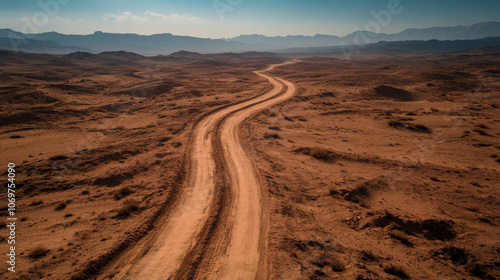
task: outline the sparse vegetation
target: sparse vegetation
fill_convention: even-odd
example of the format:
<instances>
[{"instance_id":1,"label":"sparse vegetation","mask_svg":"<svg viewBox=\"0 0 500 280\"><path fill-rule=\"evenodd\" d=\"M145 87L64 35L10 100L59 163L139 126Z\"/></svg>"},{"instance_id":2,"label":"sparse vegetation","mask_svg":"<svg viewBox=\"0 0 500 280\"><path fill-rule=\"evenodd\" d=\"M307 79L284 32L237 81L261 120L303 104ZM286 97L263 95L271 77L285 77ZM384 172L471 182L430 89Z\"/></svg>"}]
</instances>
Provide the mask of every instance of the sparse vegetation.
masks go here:
<instances>
[{"instance_id":1,"label":"sparse vegetation","mask_svg":"<svg viewBox=\"0 0 500 280\"><path fill-rule=\"evenodd\" d=\"M331 92L323 92L318 95L321 97L336 97L335 93Z\"/></svg>"},{"instance_id":2,"label":"sparse vegetation","mask_svg":"<svg viewBox=\"0 0 500 280\"><path fill-rule=\"evenodd\" d=\"M162 143L163 143L171 140L171 137L163 137L158 141Z\"/></svg>"},{"instance_id":3,"label":"sparse vegetation","mask_svg":"<svg viewBox=\"0 0 500 280\"><path fill-rule=\"evenodd\" d=\"M129 217L132 213L138 211L140 203L138 201L131 199L129 199L124 202L122 207L118 210L118 214L114 217L122 219Z\"/></svg>"},{"instance_id":4,"label":"sparse vegetation","mask_svg":"<svg viewBox=\"0 0 500 280\"><path fill-rule=\"evenodd\" d=\"M474 129L473 131L483 136L492 136L489 134L485 131L481 129Z\"/></svg>"},{"instance_id":5,"label":"sparse vegetation","mask_svg":"<svg viewBox=\"0 0 500 280\"><path fill-rule=\"evenodd\" d=\"M64 160L68 159L68 156L64 155L54 155L56 156L52 156L48 159L52 161L57 161Z\"/></svg>"},{"instance_id":6,"label":"sparse vegetation","mask_svg":"<svg viewBox=\"0 0 500 280\"><path fill-rule=\"evenodd\" d=\"M491 277L490 272L492 268L492 266L472 260L468 264L466 268L471 274L482 279L497 279L492 276Z\"/></svg>"},{"instance_id":7,"label":"sparse vegetation","mask_svg":"<svg viewBox=\"0 0 500 280\"><path fill-rule=\"evenodd\" d=\"M10 137L11 139L15 139L24 138L23 136L19 135L11 135Z\"/></svg>"},{"instance_id":8,"label":"sparse vegetation","mask_svg":"<svg viewBox=\"0 0 500 280\"><path fill-rule=\"evenodd\" d=\"M345 269L345 264L341 261L336 258L331 257L331 258L328 259L328 262L331 267L333 271L338 272L343 272Z\"/></svg>"},{"instance_id":9,"label":"sparse vegetation","mask_svg":"<svg viewBox=\"0 0 500 280\"><path fill-rule=\"evenodd\" d=\"M46 256L50 251L50 249L49 249L44 246L40 245L29 251L28 255L27 256L31 259L36 260Z\"/></svg>"},{"instance_id":10,"label":"sparse vegetation","mask_svg":"<svg viewBox=\"0 0 500 280\"><path fill-rule=\"evenodd\" d=\"M31 206L37 206L43 204L43 201L39 200L37 201L35 201L28 205Z\"/></svg>"},{"instance_id":11,"label":"sparse vegetation","mask_svg":"<svg viewBox=\"0 0 500 280\"><path fill-rule=\"evenodd\" d=\"M390 237L399 241L404 245L408 247L413 247L413 244L403 232L397 231L392 231L389 235Z\"/></svg>"},{"instance_id":12,"label":"sparse vegetation","mask_svg":"<svg viewBox=\"0 0 500 280\"><path fill-rule=\"evenodd\" d=\"M6 228L7 225L6 222L2 221L1 223L0 221L0 229Z\"/></svg>"},{"instance_id":13,"label":"sparse vegetation","mask_svg":"<svg viewBox=\"0 0 500 280\"><path fill-rule=\"evenodd\" d=\"M401 123L403 122L395 121L391 121L388 123L390 127L397 128L402 128L406 127L405 124Z\"/></svg>"},{"instance_id":14,"label":"sparse vegetation","mask_svg":"<svg viewBox=\"0 0 500 280\"><path fill-rule=\"evenodd\" d=\"M271 133L268 132L264 133L263 137L266 139L281 139L280 135L276 133Z\"/></svg>"},{"instance_id":15,"label":"sparse vegetation","mask_svg":"<svg viewBox=\"0 0 500 280\"><path fill-rule=\"evenodd\" d=\"M476 127L478 127L482 129L490 129L487 125L483 124L477 124Z\"/></svg>"},{"instance_id":16,"label":"sparse vegetation","mask_svg":"<svg viewBox=\"0 0 500 280\"><path fill-rule=\"evenodd\" d=\"M131 194L134 193L134 190L127 186L121 188L115 192L114 197L117 200L119 200L126 197Z\"/></svg>"},{"instance_id":17,"label":"sparse vegetation","mask_svg":"<svg viewBox=\"0 0 500 280\"><path fill-rule=\"evenodd\" d=\"M389 126L397 129L401 129L405 128L412 131L422 133L430 133L432 132L431 129L424 125L420 124L412 124L404 123L400 121L390 121L388 124ZM407 119L405 120L409 120L411 119Z\"/></svg>"},{"instance_id":18,"label":"sparse vegetation","mask_svg":"<svg viewBox=\"0 0 500 280\"><path fill-rule=\"evenodd\" d=\"M392 265L388 265L384 266L383 270L387 273L397 277L401 279L407 279L411 278L409 276L401 266L397 266L390 264Z\"/></svg>"},{"instance_id":19,"label":"sparse vegetation","mask_svg":"<svg viewBox=\"0 0 500 280\"><path fill-rule=\"evenodd\" d=\"M431 129L424 125L420 124L411 124L407 126L408 129L412 131L423 133L431 133Z\"/></svg>"},{"instance_id":20,"label":"sparse vegetation","mask_svg":"<svg viewBox=\"0 0 500 280\"><path fill-rule=\"evenodd\" d=\"M330 153L330 151L326 149L318 147L314 147L310 152L310 156L311 156L317 159L324 159L328 157Z\"/></svg>"},{"instance_id":21,"label":"sparse vegetation","mask_svg":"<svg viewBox=\"0 0 500 280\"><path fill-rule=\"evenodd\" d=\"M294 150L295 153L299 153L311 156L312 157L319 160L328 162L332 162L338 158L338 156L335 152L331 151L328 149L320 147L316 147L312 148L301 148Z\"/></svg>"},{"instance_id":22,"label":"sparse vegetation","mask_svg":"<svg viewBox=\"0 0 500 280\"><path fill-rule=\"evenodd\" d=\"M56 205L55 211L60 211L64 210L67 206L67 204L63 202L60 203L60 205L59 203L57 207Z\"/></svg>"},{"instance_id":23,"label":"sparse vegetation","mask_svg":"<svg viewBox=\"0 0 500 280\"><path fill-rule=\"evenodd\" d=\"M364 250L362 251L361 252L362 256L362 260L365 261L370 262L374 261L378 259L373 253L369 251Z\"/></svg>"},{"instance_id":24,"label":"sparse vegetation","mask_svg":"<svg viewBox=\"0 0 500 280\"><path fill-rule=\"evenodd\" d=\"M180 147L181 145L182 147L182 143L180 142L174 142L172 145L176 148Z\"/></svg>"},{"instance_id":25,"label":"sparse vegetation","mask_svg":"<svg viewBox=\"0 0 500 280\"><path fill-rule=\"evenodd\" d=\"M433 252L434 256L441 256L447 258L448 258L456 265L464 265L468 263L469 259L469 254L463 249L457 247L451 246L446 246L440 250L436 251Z\"/></svg>"}]
</instances>

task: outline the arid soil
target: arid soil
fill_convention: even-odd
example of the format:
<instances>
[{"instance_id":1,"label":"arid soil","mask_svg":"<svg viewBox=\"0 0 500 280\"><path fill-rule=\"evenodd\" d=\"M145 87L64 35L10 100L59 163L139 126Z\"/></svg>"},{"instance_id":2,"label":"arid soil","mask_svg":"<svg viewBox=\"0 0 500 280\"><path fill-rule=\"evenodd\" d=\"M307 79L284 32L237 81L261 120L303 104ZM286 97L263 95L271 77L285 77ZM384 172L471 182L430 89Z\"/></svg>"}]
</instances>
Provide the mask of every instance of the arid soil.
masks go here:
<instances>
[{"instance_id":1,"label":"arid soil","mask_svg":"<svg viewBox=\"0 0 500 280\"><path fill-rule=\"evenodd\" d=\"M186 52L148 58L125 52L55 56L0 52L0 159L1 173L6 182L8 162L16 163L17 203L17 274L10 274L4 261L0 266L0 279L138 279L149 271L163 271L159 259L170 257L167 246L177 246L169 226L195 230L174 233L187 239L179 244L174 279L231 279L231 274L262 279L499 279L500 235L499 225L500 133L500 49L420 56L358 57L350 61L327 58L305 58L258 75L257 71L287 60L270 55L249 54L199 55ZM194 184L197 165L191 161L198 154L196 142L215 149L205 168L215 171L212 186ZM6 252L8 231L0 221L0 252ZM254 102L267 94L274 95L272 104ZM191 225L183 207L200 217ZM0 199L1 217L6 216L6 199ZM136 268L143 260L150 266L146 272ZM255 172L246 172L250 160ZM253 179L260 181L260 189L256 189ZM6 188L0 189L0 196L6 197ZM198 128L210 123L205 133ZM258 250L253 245L258 234ZM257 109L246 109L251 102Z\"/></svg>"},{"instance_id":2,"label":"arid soil","mask_svg":"<svg viewBox=\"0 0 500 280\"><path fill-rule=\"evenodd\" d=\"M464 53L406 57L357 58L350 63L337 59L312 58L271 72L294 83L300 88L297 96L254 117L243 126L242 135L248 151L266 182L269 217L269 262L271 279L500 279L500 237L499 218L500 142L500 73L498 49Z\"/></svg>"},{"instance_id":3,"label":"arid soil","mask_svg":"<svg viewBox=\"0 0 500 280\"><path fill-rule=\"evenodd\" d=\"M5 167L2 173L6 181L7 163L12 162L16 164L18 190L17 271L15 275L7 273L7 264L3 262L0 271L2 279L84 279L101 272L101 268L143 237L158 224L176 200L185 178L184 162L190 133L195 122L204 114L215 108L259 95L272 88L253 72L283 59L242 57L233 55L192 59L189 53L180 53L174 56L146 58L122 52L93 55L83 53L64 56L46 56L2 52L0 136L1 165ZM0 229L1 243L0 250L6 253L8 231L3 223ZM0 191L5 198L1 203L2 215L6 215L6 188Z\"/></svg>"}]
</instances>

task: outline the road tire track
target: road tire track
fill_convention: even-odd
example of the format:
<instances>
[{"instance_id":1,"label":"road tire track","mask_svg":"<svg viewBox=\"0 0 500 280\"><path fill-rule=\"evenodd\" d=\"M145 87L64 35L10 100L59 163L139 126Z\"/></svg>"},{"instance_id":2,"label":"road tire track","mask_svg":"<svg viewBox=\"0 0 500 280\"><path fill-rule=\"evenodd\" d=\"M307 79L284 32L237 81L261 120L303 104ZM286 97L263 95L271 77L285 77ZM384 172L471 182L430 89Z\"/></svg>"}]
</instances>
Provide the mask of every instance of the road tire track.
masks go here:
<instances>
[{"instance_id":1,"label":"road tire track","mask_svg":"<svg viewBox=\"0 0 500 280\"><path fill-rule=\"evenodd\" d=\"M153 242L130 263L125 265L113 279L178 279L195 278L199 275L209 279L255 279L258 272L261 256L264 252L262 246L262 210L261 199L262 195L260 177L252 162L243 149L238 136L240 124L251 115L292 97L296 90L293 84L284 80L269 76L263 73L276 67L293 63L293 61L271 66L267 69L254 73L266 79L273 85L273 89L255 98L220 109L208 115L197 124L193 132L193 140L189 155L191 162L188 180L176 205L157 233Z\"/></svg>"}]
</instances>

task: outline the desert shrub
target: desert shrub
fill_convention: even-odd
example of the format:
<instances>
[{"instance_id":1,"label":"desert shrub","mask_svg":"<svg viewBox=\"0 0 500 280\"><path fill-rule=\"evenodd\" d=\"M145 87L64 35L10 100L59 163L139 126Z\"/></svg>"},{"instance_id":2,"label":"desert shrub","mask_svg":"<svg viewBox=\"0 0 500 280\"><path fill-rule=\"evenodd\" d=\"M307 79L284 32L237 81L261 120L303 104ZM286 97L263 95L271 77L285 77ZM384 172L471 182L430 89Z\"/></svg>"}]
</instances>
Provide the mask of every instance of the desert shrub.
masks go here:
<instances>
[{"instance_id":1,"label":"desert shrub","mask_svg":"<svg viewBox=\"0 0 500 280\"><path fill-rule=\"evenodd\" d=\"M266 139L281 139L280 135L276 133L272 133L266 132L263 137Z\"/></svg>"},{"instance_id":2,"label":"desert shrub","mask_svg":"<svg viewBox=\"0 0 500 280\"><path fill-rule=\"evenodd\" d=\"M413 243L409 240L405 234L399 231L394 231L389 234L390 237L399 241L404 245L408 247L413 247Z\"/></svg>"},{"instance_id":3,"label":"desert shrub","mask_svg":"<svg viewBox=\"0 0 500 280\"><path fill-rule=\"evenodd\" d=\"M37 201L35 201L28 205L29 206L37 206L43 204L43 201L39 200Z\"/></svg>"},{"instance_id":4,"label":"desert shrub","mask_svg":"<svg viewBox=\"0 0 500 280\"><path fill-rule=\"evenodd\" d=\"M485 264L479 263L475 261L471 261L466 267L469 272L473 275L482 279L495 279L490 275L490 271L493 269L490 266Z\"/></svg>"},{"instance_id":5,"label":"desert shrub","mask_svg":"<svg viewBox=\"0 0 500 280\"><path fill-rule=\"evenodd\" d=\"M361 275L357 275L355 279L356 280L369 280L373 279L371 276L367 275L363 275L359 274Z\"/></svg>"},{"instance_id":6,"label":"desert shrub","mask_svg":"<svg viewBox=\"0 0 500 280\"><path fill-rule=\"evenodd\" d=\"M335 258L329 258L328 261L328 263L331 267L333 271L338 272L343 272L345 269L345 264L341 261Z\"/></svg>"},{"instance_id":7,"label":"desert shrub","mask_svg":"<svg viewBox=\"0 0 500 280\"><path fill-rule=\"evenodd\" d=\"M130 187L125 186L116 191L114 195L114 198L117 200L121 199L133 193L134 193L134 189L133 191Z\"/></svg>"},{"instance_id":8,"label":"desert shrub","mask_svg":"<svg viewBox=\"0 0 500 280\"><path fill-rule=\"evenodd\" d=\"M406 126L401 122L397 121L391 121L387 124L390 124L388 125L394 128L401 128Z\"/></svg>"},{"instance_id":9,"label":"desert shrub","mask_svg":"<svg viewBox=\"0 0 500 280\"><path fill-rule=\"evenodd\" d=\"M478 124L475 126L483 129L490 129L487 125L483 124Z\"/></svg>"},{"instance_id":10,"label":"desert shrub","mask_svg":"<svg viewBox=\"0 0 500 280\"><path fill-rule=\"evenodd\" d=\"M0 222L0 229L6 228L7 225L6 222Z\"/></svg>"},{"instance_id":11,"label":"desert shrub","mask_svg":"<svg viewBox=\"0 0 500 280\"><path fill-rule=\"evenodd\" d=\"M373 253L369 251L364 250L362 251L361 252L362 256L362 260L364 261L371 262L376 261L378 258Z\"/></svg>"},{"instance_id":12,"label":"desert shrub","mask_svg":"<svg viewBox=\"0 0 500 280\"><path fill-rule=\"evenodd\" d=\"M330 153L329 150L328 150L324 148L316 147L312 149L310 153L311 156L317 159L323 159L328 157Z\"/></svg>"},{"instance_id":13,"label":"desert shrub","mask_svg":"<svg viewBox=\"0 0 500 280\"><path fill-rule=\"evenodd\" d=\"M300 153L306 155L308 155L314 158L322 161L331 162L332 162L339 157L336 153L325 148L318 147L310 148L306 147L304 148L300 148L293 151L296 153Z\"/></svg>"},{"instance_id":14,"label":"desert shrub","mask_svg":"<svg viewBox=\"0 0 500 280\"><path fill-rule=\"evenodd\" d=\"M489 134L485 131L481 129L474 129L473 131L483 136L490 136L490 134Z\"/></svg>"},{"instance_id":15,"label":"desert shrub","mask_svg":"<svg viewBox=\"0 0 500 280\"><path fill-rule=\"evenodd\" d=\"M116 218L121 218L121 219L129 217L134 212L135 212L139 210L139 202L135 200L128 200L124 202L122 207L118 210L118 215L117 213Z\"/></svg>"},{"instance_id":16,"label":"desert shrub","mask_svg":"<svg viewBox=\"0 0 500 280\"><path fill-rule=\"evenodd\" d=\"M430 240L437 240L446 241L456 239L456 233L453 227L453 221L430 219L421 221L409 220L404 220L388 212L386 212L371 220L373 221L365 226L386 227L391 225L391 228L403 231L407 234L412 235L422 234L426 238Z\"/></svg>"},{"instance_id":17,"label":"desert shrub","mask_svg":"<svg viewBox=\"0 0 500 280\"><path fill-rule=\"evenodd\" d=\"M12 139L16 139L23 138L23 136L19 135L11 135L10 138Z\"/></svg>"},{"instance_id":18,"label":"desert shrub","mask_svg":"<svg viewBox=\"0 0 500 280\"><path fill-rule=\"evenodd\" d=\"M171 137L164 137L160 139L159 142L163 143L164 142L170 141L171 139Z\"/></svg>"},{"instance_id":19,"label":"desert shrub","mask_svg":"<svg viewBox=\"0 0 500 280\"><path fill-rule=\"evenodd\" d=\"M345 269L345 264L341 261L333 256L323 255L317 259L310 262L314 265L321 268L327 266L331 267L333 271L338 272L343 272Z\"/></svg>"},{"instance_id":20,"label":"desert shrub","mask_svg":"<svg viewBox=\"0 0 500 280\"><path fill-rule=\"evenodd\" d=\"M439 256L440 255L450 259L455 265L464 265L468 263L469 259L469 254L464 250L460 248L452 246L447 246L438 251L434 251L434 256Z\"/></svg>"},{"instance_id":21,"label":"desert shrub","mask_svg":"<svg viewBox=\"0 0 500 280\"><path fill-rule=\"evenodd\" d=\"M383 96L403 101L412 101L415 99L414 98L413 94L403 89L395 88L391 86L382 85L375 88L375 92Z\"/></svg>"},{"instance_id":22,"label":"desert shrub","mask_svg":"<svg viewBox=\"0 0 500 280\"><path fill-rule=\"evenodd\" d=\"M61 211L65 209L67 205L66 203L62 202L55 208L55 211Z\"/></svg>"},{"instance_id":23,"label":"desert shrub","mask_svg":"<svg viewBox=\"0 0 500 280\"><path fill-rule=\"evenodd\" d=\"M336 97L335 93L331 92L323 92L319 94L319 96L324 97Z\"/></svg>"},{"instance_id":24,"label":"desert shrub","mask_svg":"<svg viewBox=\"0 0 500 280\"><path fill-rule=\"evenodd\" d=\"M387 273L395 276L400 278L401 279L408 279L410 278L408 274L406 273L402 267L393 265L392 264L390 265L384 266L383 270Z\"/></svg>"},{"instance_id":25,"label":"desert shrub","mask_svg":"<svg viewBox=\"0 0 500 280\"><path fill-rule=\"evenodd\" d=\"M275 126L269 126L269 128L270 130L281 131L281 129L279 127Z\"/></svg>"},{"instance_id":26,"label":"desert shrub","mask_svg":"<svg viewBox=\"0 0 500 280\"><path fill-rule=\"evenodd\" d=\"M410 125L408 125L408 129L416 132L427 133L431 133L431 129L424 125L418 124Z\"/></svg>"},{"instance_id":27,"label":"desert shrub","mask_svg":"<svg viewBox=\"0 0 500 280\"><path fill-rule=\"evenodd\" d=\"M49 253L50 249L49 249L44 246L40 245L29 251L28 256L29 258L35 260L44 257Z\"/></svg>"},{"instance_id":28,"label":"desert shrub","mask_svg":"<svg viewBox=\"0 0 500 280\"><path fill-rule=\"evenodd\" d=\"M83 195L89 195L89 191L87 190L85 190L80 193Z\"/></svg>"},{"instance_id":29,"label":"desert shrub","mask_svg":"<svg viewBox=\"0 0 500 280\"><path fill-rule=\"evenodd\" d=\"M175 148L182 146L182 143L180 142L174 142L173 145Z\"/></svg>"},{"instance_id":30,"label":"desert shrub","mask_svg":"<svg viewBox=\"0 0 500 280\"><path fill-rule=\"evenodd\" d=\"M345 190L345 196L344 198L348 201L354 202L357 203L361 202L362 200L370 197L370 193L366 185L362 184L357 186L352 190L347 192Z\"/></svg>"},{"instance_id":31,"label":"desert shrub","mask_svg":"<svg viewBox=\"0 0 500 280\"><path fill-rule=\"evenodd\" d=\"M65 155L57 155L50 157L49 160L54 161L56 161L68 159L69 158Z\"/></svg>"}]
</instances>

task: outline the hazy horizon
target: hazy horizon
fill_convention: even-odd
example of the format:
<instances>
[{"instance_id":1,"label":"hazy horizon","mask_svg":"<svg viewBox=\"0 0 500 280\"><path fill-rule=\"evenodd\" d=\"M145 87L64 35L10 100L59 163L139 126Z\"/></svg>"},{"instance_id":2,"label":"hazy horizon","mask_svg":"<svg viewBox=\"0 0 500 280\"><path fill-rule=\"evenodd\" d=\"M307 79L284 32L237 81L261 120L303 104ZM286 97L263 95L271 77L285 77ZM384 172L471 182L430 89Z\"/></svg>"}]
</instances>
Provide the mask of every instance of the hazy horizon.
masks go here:
<instances>
[{"instance_id":1,"label":"hazy horizon","mask_svg":"<svg viewBox=\"0 0 500 280\"><path fill-rule=\"evenodd\" d=\"M339 0L326 2L317 0L313 1L281 0L269 2L263 1L226 0L204 1L170 1L146 0L139 3L130 0L122 1L85 1L53 0L41 1L21 0L13 2L0 1L0 27L27 33L57 32L64 34L87 35L99 31L107 33L133 33L143 35L170 33L175 35L208 38L228 38L244 35L258 34L268 36L283 36L296 35L313 36L317 34L344 36L358 30L367 30L379 33L394 34L410 28L449 27L460 25L467 26L482 22L500 21L500 17L496 11L500 10L500 1L483 0L480 5L472 1L441 1L437 3L430 1L391 0L359 1L345 3Z\"/></svg>"},{"instance_id":2,"label":"hazy horizon","mask_svg":"<svg viewBox=\"0 0 500 280\"><path fill-rule=\"evenodd\" d=\"M49 31L45 31L37 33L25 33L28 34L35 34L55 32L60 34L67 35L91 35L99 32L111 34L132 34L144 36L148 36L164 34L171 34L175 36L197 37L198 36L193 36L181 34L177 34L169 32L156 33L150 34L142 34L131 32L108 32L100 30L96 30L92 32L79 34L73 33L64 33L53 30ZM210 37L198 37L198 38L221 39L227 39L234 38L240 36L250 36L254 35L270 37L277 37L300 36L314 36L318 35L335 36L342 37L353 33L355 30L353 32L346 34L341 35L335 34L325 34L319 33L306 35L304 34L297 34L279 35L271 36L263 34L255 33L240 34L232 37L208 38ZM478 22L468 25L441 26L435 26L418 28L414 27L409 27L397 32L392 33L380 32L389 35L397 34L405 30L410 29L440 28L444 28L462 26L469 26L477 24L486 23L488 22ZM9 28L0 27L0 29L10 29L17 32L22 32L21 30L17 30ZM491 22L500 22L500 21L488 21ZM360 30L363 31L368 31L366 30Z\"/></svg>"}]
</instances>

